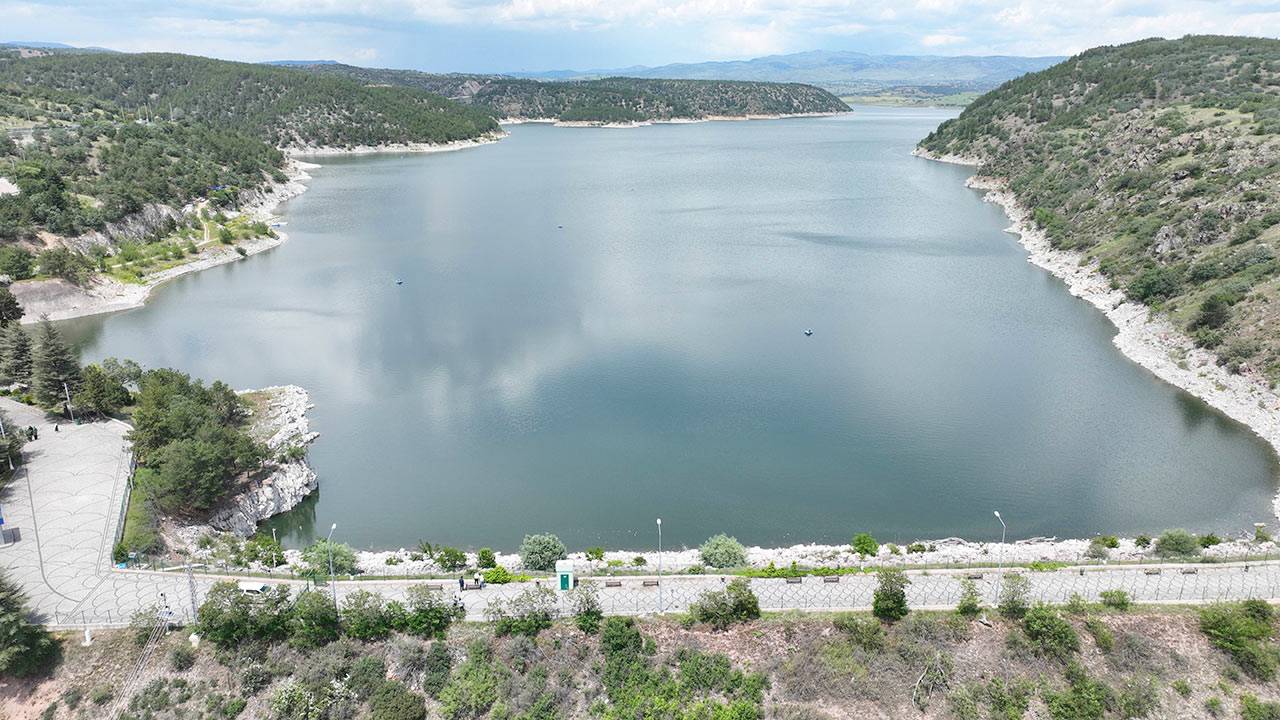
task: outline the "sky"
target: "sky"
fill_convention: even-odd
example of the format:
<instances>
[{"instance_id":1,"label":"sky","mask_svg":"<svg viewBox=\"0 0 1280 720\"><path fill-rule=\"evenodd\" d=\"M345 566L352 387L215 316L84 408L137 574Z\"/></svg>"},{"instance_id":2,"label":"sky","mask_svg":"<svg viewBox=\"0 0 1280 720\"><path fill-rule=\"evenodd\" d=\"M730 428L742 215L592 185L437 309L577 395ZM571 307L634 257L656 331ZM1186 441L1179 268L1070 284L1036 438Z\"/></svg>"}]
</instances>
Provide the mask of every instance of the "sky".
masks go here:
<instances>
[{"instance_id":1,"label":"sky","mask_svg":"<svg viewBox=\"0 0 1280 720\"><path fill-rule=\"evenodd\" d=\"M849 50L872 53L956 55L1070 55L1093 46L1120 43L1152 36L1176 37L1195 32L1280 37L1280 0L221 0L212 3L187 0L0 0L0 40L50 41L128 51L173 51L235 60L328 59L365 66L407 68L435 71L488 72L610 68L746 58L810 50Z\"/></svg>"}]
</instances>

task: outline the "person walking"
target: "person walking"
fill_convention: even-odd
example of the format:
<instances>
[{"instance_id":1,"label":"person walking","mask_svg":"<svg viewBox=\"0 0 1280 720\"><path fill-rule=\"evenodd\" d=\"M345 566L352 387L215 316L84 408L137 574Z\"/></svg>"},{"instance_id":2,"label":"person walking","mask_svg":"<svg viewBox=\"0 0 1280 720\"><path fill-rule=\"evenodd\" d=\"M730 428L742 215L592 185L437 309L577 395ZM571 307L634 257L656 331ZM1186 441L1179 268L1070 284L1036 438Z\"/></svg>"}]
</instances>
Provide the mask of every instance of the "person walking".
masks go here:
<instances>
[{"instance_id":1,"label":"person walking","mask_svg":"<svg viewBox=\"0 0 1280 720\"><path fill-rule=\"evenodd\" d=\"M474 576L475 584L478 589L483 589L484 585L483 577L481 573L477 570Z\"/></svg>"},{"instance_id":2,"label":"person walking","mask_svg":"<svg viewBox=\"0 0 1280 720\"><path fill-rule=\"evenodd\" d=\"M459 590L461 591L465 590L465 575L460 575L458 580L459 586Z\"/></svg>"}]
</instances>

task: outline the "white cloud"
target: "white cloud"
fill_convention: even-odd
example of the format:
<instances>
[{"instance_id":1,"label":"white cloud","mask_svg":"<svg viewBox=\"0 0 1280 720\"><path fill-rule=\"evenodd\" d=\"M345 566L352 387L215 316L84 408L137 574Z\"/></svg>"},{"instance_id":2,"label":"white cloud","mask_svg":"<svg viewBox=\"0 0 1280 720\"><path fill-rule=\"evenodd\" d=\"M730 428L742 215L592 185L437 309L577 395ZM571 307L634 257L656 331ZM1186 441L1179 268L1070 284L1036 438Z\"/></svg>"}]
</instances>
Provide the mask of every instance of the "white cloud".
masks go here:
<instances>
[{"instance_id":1,"label":"white cloud","mask_svg":"<svg viewBox=\"0 0 1280 720\"><path fill-rule=\"evenodd\" d=\"M958 35L943 33L924 35L920 40L921 45L927 48L933 48L954 45L958 45L965 42L966 38Z\"/></svg>"}]
</instances>

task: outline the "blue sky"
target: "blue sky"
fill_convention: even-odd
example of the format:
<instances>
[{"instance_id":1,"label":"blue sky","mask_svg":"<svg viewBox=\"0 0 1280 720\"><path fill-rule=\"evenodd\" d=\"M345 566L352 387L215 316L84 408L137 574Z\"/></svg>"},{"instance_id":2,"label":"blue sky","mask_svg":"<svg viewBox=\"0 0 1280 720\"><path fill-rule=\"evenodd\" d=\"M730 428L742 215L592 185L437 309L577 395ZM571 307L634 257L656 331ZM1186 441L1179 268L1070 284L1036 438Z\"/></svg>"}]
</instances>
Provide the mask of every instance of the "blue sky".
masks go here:
<instances>
[{"instance_id":1,"label":"blue sky","mask_svg":"<svg viewBox=\"0 0 1280 720\"><path fill-rule=\"evenodd\" d=\"M1191 32L1280 36L1280 0L223 0L216 2L129 0L0 0L0 40L39 40L108 47L126 51L174 51L238 60L331 59L369 66L484 72L570 68L586 69L744 58L815 49L852 50L877 53L1068 55L1090 47L1156 36L1177 37Z\"/></svg>"}]
</instances>

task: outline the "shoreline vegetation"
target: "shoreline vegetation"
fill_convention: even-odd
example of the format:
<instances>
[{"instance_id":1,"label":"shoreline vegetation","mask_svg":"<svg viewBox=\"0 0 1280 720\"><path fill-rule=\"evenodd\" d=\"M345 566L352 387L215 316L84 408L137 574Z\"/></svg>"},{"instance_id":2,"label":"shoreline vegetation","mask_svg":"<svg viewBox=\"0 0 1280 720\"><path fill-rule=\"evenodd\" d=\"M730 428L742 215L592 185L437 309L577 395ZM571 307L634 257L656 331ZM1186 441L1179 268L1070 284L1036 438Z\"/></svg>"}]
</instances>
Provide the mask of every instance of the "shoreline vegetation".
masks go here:
<instances>
[{"instance_id":1,"label":"shoreline vegetation","mask_svg":"<svg viewBox=\"0 0 1280 720\"><path fill-rule=\"evenodd\" d=\"M1035 222L1031 211L1019 203L1004 179L975 174L966 181L967 186L983 192L983 200L1002 206L1011 223L1006 232L1017 236L1019 243L1028 251L1028 261L1062 280L1071 294L1088 302L1104 314L1118 330L1112 343L1128 358L1166 382L1189 393L1250 429L1269 444L1280 457L1280 396L1261 373L1245 368L1234 372L1219 362L1215 352L1197 346L1193 338L1175 328L1171 322L1145 305L1131 300L1100 271L1097 261L1088 259L1084 253L1054 248L1047 235ZM954 155L938 155L918 147L912 154L925 159L976 168L982 164L978 158ZM1280 518L1280 496L1279 492L1273 500L1273 514Z\"/></svg>"}]
</instances>

